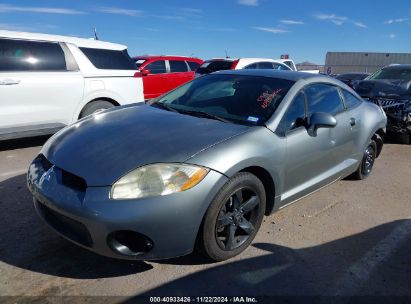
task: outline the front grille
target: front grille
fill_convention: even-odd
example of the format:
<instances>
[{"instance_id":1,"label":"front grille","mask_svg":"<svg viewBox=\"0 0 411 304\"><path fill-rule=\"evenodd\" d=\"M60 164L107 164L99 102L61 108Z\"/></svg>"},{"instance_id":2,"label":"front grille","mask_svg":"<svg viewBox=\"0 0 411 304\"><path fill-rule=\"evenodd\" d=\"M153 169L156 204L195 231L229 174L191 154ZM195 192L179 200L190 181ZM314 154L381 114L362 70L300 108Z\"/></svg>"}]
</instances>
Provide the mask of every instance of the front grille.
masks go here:
<instances>
[{"instance_id":1,"label":"front grille","mask_svg":"<svg viewBox=\"0 0 411 304\"><path fill-rule=\"evenodd\" d=\"M370 101L380 106L387 112L396 112L400 111L404 109L405 105L408 101L406 100L394 99L372 98L374 99L367 99Z\"/></svg>"},{"instance_id":2,"label":"front grille","mask_svg":"<svg viewBox=\"0 0 411 304\"><path fill-rule=\"evenodd\" d=\"M36 201L37 207L45 221L52 227L57 231L69 239L73 241L88 247L91 247L93 243L91 236L88 230L85 225L77 221L63 215L49 208L40 202Z\"/></svg>"}]
</instances>

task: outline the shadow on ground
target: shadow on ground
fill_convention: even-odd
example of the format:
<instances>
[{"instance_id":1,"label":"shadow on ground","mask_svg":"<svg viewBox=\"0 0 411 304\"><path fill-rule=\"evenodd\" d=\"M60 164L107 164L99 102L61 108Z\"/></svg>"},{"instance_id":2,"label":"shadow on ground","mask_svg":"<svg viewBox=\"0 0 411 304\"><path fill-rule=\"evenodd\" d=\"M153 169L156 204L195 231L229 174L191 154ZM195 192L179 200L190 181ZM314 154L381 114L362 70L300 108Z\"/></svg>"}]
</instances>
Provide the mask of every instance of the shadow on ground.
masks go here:
<instances>
[{"instance_id":1,"label":"shadow on ground","mask_svg":"<svg viewBox=\"0 0 411 304\"><path fill-rule=\"evenodd\" d=\"M61 238L48 228L36 214L32 201L32 197L26 186L26 175L21 175L8 179L0 183L0 229L1 233L0 242L0 261L23 269L55 276L83 279L91 279L122 276L146 271L152 269L151 265L143 262L127 261L105 258L81 248Z\"/></svg>"},{"instance_id":2,"label":"shadow on ground","mask_svg":"<svg viewBox=\"0 0 411 304\"><path fill-rule=\"evenodd\" d=\"M260 296L264 295L291 296L333 296L337 295L348 296L352 295L381 296L409 296L411 301L411 220L400 220L378 226L361 233L317 246L300 249L295 249L268 243L259 243L252 245L262 251L258 256L215 266L178 279L139 295L125 302L130 303L142 296L217 296L221 295L230 296ZM178 264L178 259L174 259L172 264Z\"/></svg>"},{"instance_id":3,"label":"shadow on ground","mask_svg":"<svg viewBox=\"0 0 411 304\"><path fill-rule=\"evenodd\" d=\"M50 135L46 136L42 136L27 138L21 138L17 139L7 140L0 141L0 151L2 151L18 149L26 148L38 146L41 146L52 136Z\"/></svg>"}]
</instances>

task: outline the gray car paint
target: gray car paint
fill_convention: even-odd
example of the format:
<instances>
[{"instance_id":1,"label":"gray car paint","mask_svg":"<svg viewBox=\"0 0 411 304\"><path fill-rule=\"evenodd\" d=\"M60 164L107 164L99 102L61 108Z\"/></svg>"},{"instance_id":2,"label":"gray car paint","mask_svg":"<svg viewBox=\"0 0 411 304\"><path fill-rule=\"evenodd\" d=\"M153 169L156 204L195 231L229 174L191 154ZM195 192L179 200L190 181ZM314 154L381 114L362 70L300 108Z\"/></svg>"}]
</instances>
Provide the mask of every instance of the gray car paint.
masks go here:
<instances>
[{"instance_id":1,"label":"gray car paint","mask_svg":"<svg viewBox=\"0 0 411 304\"><path fill-rule=\"evenodd\" d=\"M61 131L47 142L41 151L55 166L45 173L33 162L29 169L28 184L36 202L40 201L52 209L85 224L91 233L94 243L89 249L104 255L121 258L154 259L183 255L192 251L204 215L212 200L227 180L236 173L251 167L257 167L269 173L274 185L274 211L336 180L343 178L357 169L365 148L377 130L385 128L386 118L381 110L373 104L364 102L355 108L336 115L337 125L334 129L321 128L313 138L303 126L284 136L276 134L278 123L294 97L305 85L318 82L333 84L355 94L349 87L328 77L301 73L251 70L234 71L218 72L283 78L297 81L266 125L251 127L198 118L143 106L125 108L95 115ZM184 162L211 168L210 172L203 181L188 191L165 196L130 200L113 200L109 199L110 185L121 176L141 165L159 162ZM107 233L123 229L138 231L154 240L154 249L146 254L135 257L122 256L112 251L106 244ZM76 203L76 193L57 182L52 176L54 168L61 168L84 178L89 186L81 199ZM354 116L357 122L354 127L348 123Z\"/></svg>"}]
</instances>

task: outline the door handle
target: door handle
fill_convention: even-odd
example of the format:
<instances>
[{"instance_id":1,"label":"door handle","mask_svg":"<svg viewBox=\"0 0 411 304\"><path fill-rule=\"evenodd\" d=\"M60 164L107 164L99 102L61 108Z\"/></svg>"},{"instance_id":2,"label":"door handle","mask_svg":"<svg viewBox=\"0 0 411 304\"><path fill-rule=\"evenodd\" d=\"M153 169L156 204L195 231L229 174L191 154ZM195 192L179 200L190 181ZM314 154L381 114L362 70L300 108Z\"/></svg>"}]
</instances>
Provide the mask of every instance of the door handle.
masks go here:
<instances>
[{"instance_id":1,"label":"door handle","mask_svg":"<svg viewBox=\"0 0 411 304\"><path fill-rule=\"evenodd\" d=\"M350 125L353 126L357 123L356 122L355 118L350 118Z\"/></svg>"},{"instance_id":2,"label":"door handle","mask_svg":"<svg viewBox=\"0 0 411 304\"><path fill-rule=\"evenodd\" d=\"M8 78L6 79L0 79L0 85L15 85L20 83L20 80Z\"/></svg>"}]
</instances>

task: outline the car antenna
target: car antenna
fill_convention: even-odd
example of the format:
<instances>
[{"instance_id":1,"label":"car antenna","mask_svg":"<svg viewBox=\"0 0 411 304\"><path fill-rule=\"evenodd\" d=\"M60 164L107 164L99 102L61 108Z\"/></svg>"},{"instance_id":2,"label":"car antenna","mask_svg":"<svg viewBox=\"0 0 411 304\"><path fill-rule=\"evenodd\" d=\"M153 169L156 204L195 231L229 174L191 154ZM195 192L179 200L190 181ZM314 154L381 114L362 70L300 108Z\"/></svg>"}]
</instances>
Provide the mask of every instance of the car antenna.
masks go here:
<instances>
[{"instance_id":1,"label":"car antenna","mask_svg":"<svg viewBox=\"0 0 411 304\"><path fill-rule=\"evenodd\" d=\"M230 55L229 57L228 52L226 48L225 50L225 56L226 58L230 58Z\"/></svg>"},{"instance_id":2,"label":"car antenna","mask_svg":"<svg viewBox=\"0 0 411 304\"><path fill-rule=\"evenodd\" d=\"M99 40L97 33L97 30L95 26L94 29L94 36L95 40Z\"/></svg>"}]
</instances>

